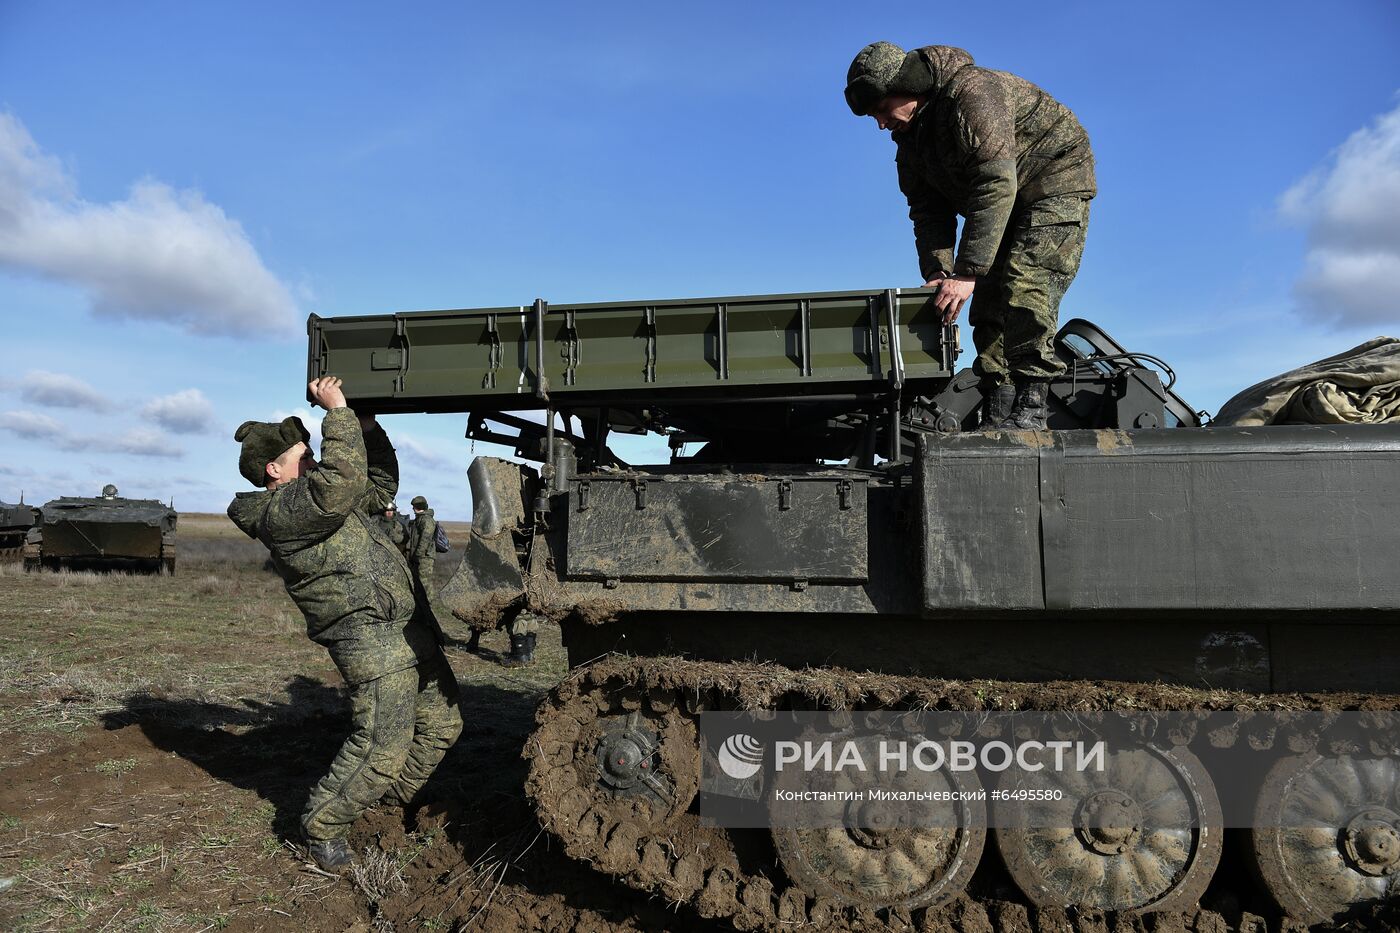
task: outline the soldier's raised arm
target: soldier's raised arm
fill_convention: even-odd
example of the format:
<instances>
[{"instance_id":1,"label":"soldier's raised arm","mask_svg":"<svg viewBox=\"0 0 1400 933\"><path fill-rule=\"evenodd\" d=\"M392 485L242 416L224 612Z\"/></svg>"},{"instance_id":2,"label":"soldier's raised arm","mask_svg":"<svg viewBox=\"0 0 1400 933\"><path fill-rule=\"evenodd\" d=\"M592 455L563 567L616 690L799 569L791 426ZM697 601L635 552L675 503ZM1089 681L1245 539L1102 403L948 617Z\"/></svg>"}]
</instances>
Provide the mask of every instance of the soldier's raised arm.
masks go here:
<instances>
[{"instance_id":1,"label":"soldier's raised arm","mask_svg":"<svg viewBox=\"0 0 1400 933\"><path fill-rule=\"evenodd\" d=\"M399 469L396 452L383 428L373 414L360 416L359 423L367 457L368 481L365 489L363 506L367 512L382 513L396 498L399 482Z\"/></svg>"},{"instance_id":2,"label":"soldier's raised arm","mask_svg":"<svg viewBox=\"0 0 1400 933\"><path fill-rule=\"evenodd\" d=\"M324 515L348 516L363 495L367 481L366 449L356 415L347 405L337 377L324 377L309 384L309 393L313 402L328 410L321 427L322 447L318 468L307 474L309 497L314 506Z\"/></svg>"}]
</instances>

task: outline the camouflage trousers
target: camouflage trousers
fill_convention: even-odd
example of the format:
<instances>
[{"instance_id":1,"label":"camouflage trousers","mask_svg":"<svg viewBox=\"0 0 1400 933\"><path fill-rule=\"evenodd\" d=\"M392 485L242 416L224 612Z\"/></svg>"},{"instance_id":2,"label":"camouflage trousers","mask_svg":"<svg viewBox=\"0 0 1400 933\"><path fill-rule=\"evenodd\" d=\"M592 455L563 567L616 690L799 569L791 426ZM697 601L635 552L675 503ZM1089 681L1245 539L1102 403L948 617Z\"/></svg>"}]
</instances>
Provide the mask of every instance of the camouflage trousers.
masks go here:
<instances>
[{"instance_id":1,"label":"camouflage trousers","mask_svg":"<svg viewBox=\"0 0 1400 933\"><path fill-rule=\"evenodd\" d=\"M351 686L352 730L335 757L328 772L312 790L301 824L309 842L344 837L354 820L382 798L392 803L408 803L414 798L460 733L463 725L457 680L440 648L433 657L411 668Z\"/></svg>"},{"instance_id":2,"label":"camouflage trousers","mask_svg":"<svg viewBox=\"0 0 1400 933\"><path fill-rule=\"evenodd\" d=\"M447 640L440 623L439 605L435 595L437 591L434 562L430 559L411 564L415 593L415 611L417 618L423 622L433 634L439 646L445 645Z\"/></svg>"},{"instance_id":3,"label":"camouflage trousers","mask_svg":"<svg viewBox=\"0 0 1400 933\"><path fill-rule=\"evenodd\" d=\"M1059 376L1064 368L1055 355L1053 343L1058 329L1059 304L1081 265L1089 214L1089 201L1078 197L1061 196L1044 199L1016 209L1010 218L999 252L988 274L977 282L968 316L978 354L973 369L985 381L1001 384L1016 376L1043 379Z\"/></svg>"},{"instance_id":4,"label":"camouflage trousers","mask_svg":"<svg viewBox=\"0 0 1400 933\"><path fill-rule=\"evenodd\" d=\"M529 612L521 612L510 622L508 628L509 634L515 635L537 633L539 625L539 617Z\"/></svg>"}]
</instances>

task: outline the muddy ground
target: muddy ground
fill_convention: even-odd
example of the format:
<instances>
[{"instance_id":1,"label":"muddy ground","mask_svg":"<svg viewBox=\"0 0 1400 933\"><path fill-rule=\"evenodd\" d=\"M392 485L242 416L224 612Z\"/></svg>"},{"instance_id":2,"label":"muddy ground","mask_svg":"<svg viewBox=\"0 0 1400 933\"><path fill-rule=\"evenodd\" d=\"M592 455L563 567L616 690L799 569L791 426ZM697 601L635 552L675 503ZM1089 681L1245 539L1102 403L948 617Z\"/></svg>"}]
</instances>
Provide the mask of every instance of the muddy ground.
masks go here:
<instances>
[{"instance_id":1,"label":"muddy ground","mask_svg":"<svg viewBox=\"0 0 1400 933\"><path fill-rule=\"evenodd\" d=\"M14 565L0 566L0 891L0 930L272 930L707 931L727 929L684 906L647 899L568 857L541 832L522 791L527 767L520 756L540 697L566 673L556 628L541 632L538 665L520 672L499 667L505 636L487 635L485 657L449 645L449 657L463 686L467 729L429 786L430 804L409 819L399 810L374 811L357 825L352 840L361 858L355 872L337 879L310 867L297 841L297 819L309 790L345 734L348 717L344 691L323 650L305 639L301 621L274 575L262 569L262 552L220 516L181 517L178 575L24 574ZM992 911L955 905L937 923L937 930L1069 930L1074 918L1038 916L1014 903L1015 893L985 883ZM1137 929L1278 930L1278 919L1244 914L1225 891L1199 917L1149 923ZM438 559L442 578L459 559L455 552ZM1083 929L1116 929L1096 920Z\"/></svg>"}]
</instances>

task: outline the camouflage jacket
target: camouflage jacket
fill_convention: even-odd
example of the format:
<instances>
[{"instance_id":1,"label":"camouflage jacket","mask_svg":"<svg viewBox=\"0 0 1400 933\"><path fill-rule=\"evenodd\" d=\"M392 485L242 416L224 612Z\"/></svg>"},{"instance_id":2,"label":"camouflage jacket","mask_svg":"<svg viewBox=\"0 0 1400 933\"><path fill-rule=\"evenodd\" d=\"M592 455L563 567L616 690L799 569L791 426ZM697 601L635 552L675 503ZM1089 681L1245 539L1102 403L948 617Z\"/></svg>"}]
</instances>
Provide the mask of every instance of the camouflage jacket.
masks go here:
<instances>
[{"instance_id":1,"label":"camouflage jacket","mask_svg":"<svg viewBox=\"0 0 1400 933\"><path fill-rule=\"evenodd\" d=\"M323 441L319 468L274 490L237 494L227 513L241 530L265 544L292 600L304 614L308 637L326 646L347 684L356 684L414 666L433 652L434 637L415 615L415 594L411 574L401 551L384 536L373 514L392 501L398 485L397 456L381 426L362 436L355 412L345 407L327 412L322 424Z\"/></svg>"},{"instance_id":2,"label":"camouflage jacket","mask_svg":"<svg viewBox=\"0 0 1400 933\"><path fill-rule=\"evenodd\" d=\"M408 538L408 559L411 566L421 566L425 563L430 564L434 561L436 552L434 540L437 526L432 509L427 509L418 513L409 527Z\"/></svg>"},{"instance_id":3,"label":"camouflage jacket","mask_svg":"<svg viewBox=\"0 0 1400 933\"><path fill-rule=\"evenodd\" d=\"M964 50L945 46L931 46L915 50L929 70L924 100L908 128L894 135L899 184L909 203L922 275L926 281L938 273L985 275L993 264L1013 208L1051 197L1075 194L1088 200L1096 194L1093 158L1088 136L1072 112L1032 83L1009 73L980 68ZM966 219L954 260L957 215Z\"/></svg>"},{"instance_id":4,"label":"camouflage jacket","mask_svg":"<svg viewBox=\"0 0 1400 933\"><path fill-rule=\"evenodd\" d=\"M398 517L386 518L381 510L376 515L376 520L382 532L402 553L407 553L407 545L409 533L407 523Z\"/></svg>"}]
</instances>

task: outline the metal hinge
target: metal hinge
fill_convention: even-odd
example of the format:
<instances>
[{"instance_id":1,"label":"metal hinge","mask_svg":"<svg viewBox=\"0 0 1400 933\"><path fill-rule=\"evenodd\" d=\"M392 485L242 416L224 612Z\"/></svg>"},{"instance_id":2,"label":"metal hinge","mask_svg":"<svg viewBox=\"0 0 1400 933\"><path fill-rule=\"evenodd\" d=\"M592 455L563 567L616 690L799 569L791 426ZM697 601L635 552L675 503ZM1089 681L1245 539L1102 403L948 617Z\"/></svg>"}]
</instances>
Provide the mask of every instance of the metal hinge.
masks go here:
<instances>
[{"instance_id":1,"label":"metal hinge","mask_svg":"<svg viewBox=\"0 0 1400 933\"><path fill-rule=\"evenodd\" d=\"M589 510L589 499L591 487L589 481L581 481L578 485L577 495L578 507L578 512L583 512Z\"/></svg>"},{"instance_id":2,"label":"metal hinge","mask_svg":"<svg viewBox=\"0 0 1400 933\"><path fill-rule=\"evenodd\" d=\"M482 379L482 389L492 389L496 387L496 375L501 366L502 358L502 348L497 323L497 314L488 314L486 318L485 331L485 338L487 342L487 369Z\"/></svg>"},{"instance_id":3,"label":"metal hinge","mask_svg":"<svg viewBox=\"0 0 1400 933\"><path fill-rule=\"evenodd\" d=\"M779 504L779 510L791 510L792 488L792 481L784 479L778 482Z\"/></svg>"},{"instance_id":4,"label":"metal hinge","mask_svg":"<svg viewBox=\"0 0 1400 933\"><path fill-rule=\"evenodd\" d=\"M576 381L576 372L580 359L580 344L576 326L575 313L574 309L565 309L565 325L563 333L564 345L561 349L561 355L564 365L564 380L566 385L574 385Z\"/></svg>"},{"instance_id":5,"label":"metal hinge","mask_svg":"<svg viewBox=\"0 0 1400 933\"><path fill-rule=\"evenodd\" d=\"M656 311L654 307L645 307L644 312L644 333L645 337L644 360L644 382L651 383L656 381L657 349L656 318Z\"/></svg>"},{"instance_id":6,"label":"metal hinge","mask_svg":"<svg viewBox=\"0 0 1400 933\"><path fill-rule=\"evenodd\" d=\"M852 484L850 480L844 479L837 481L836 487L838 495L839 510L849 510L851 507L851 494Z\"/></svg>"},{"instance_id":7,"label":"metal hinge","mask_svg":"<svg viewBox=\"0 0 1400 933\"><path fill-rule=\"evenodd\" d=\"M646 508L647 502L647 482L643 480L634 480L633 483L634 492L636 497L636 508L640 510Z\"/></svg>"}]
</instances>

